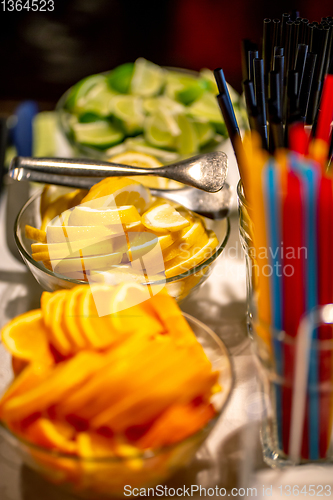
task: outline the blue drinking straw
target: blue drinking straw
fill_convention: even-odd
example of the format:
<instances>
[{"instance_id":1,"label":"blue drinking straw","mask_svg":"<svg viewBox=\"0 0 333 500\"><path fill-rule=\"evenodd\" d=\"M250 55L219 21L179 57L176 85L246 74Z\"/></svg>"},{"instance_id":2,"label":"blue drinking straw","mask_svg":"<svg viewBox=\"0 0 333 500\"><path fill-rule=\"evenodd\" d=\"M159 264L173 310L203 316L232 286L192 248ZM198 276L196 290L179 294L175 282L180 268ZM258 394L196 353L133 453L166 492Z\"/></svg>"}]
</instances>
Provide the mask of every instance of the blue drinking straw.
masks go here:
<instances>
[{"instance_id":1,"label":"blue drinking straw","mask_svg":"<svg viewBox=\"0 0 333 500\"><path fill-rule=\"evenodd\" d=\"M306 311L310 311L317 306L318 286L317 259L317 204L319 184L319 174L317 168L309 162L301 162L294 157L291 163L293 169L299 174L302 183L305 200L305 239L307 251L307 257L305 263L305 281L306 291L305 295L306 303ZM319 408L318 385L318 375L319 365L315 348L310 352L309 377L308 382L309 390L309 459L314 460L319 459ZM317 329L313 329L313 339L317 338Z\"/></svg>"},{"instance_id":2,"label":"blue drinking straw","mask_svg":"<svg viewBox=\"0 0 333 500\"><path fill-rule=\"evenodd\" d=\"M269 257L270 269L270 294L272 318L272 326L278 331L282 330L282 276L281 247L282 237L281 214L282 213L281 200L280 169L276 166L271 158L263 172L263 178L266 213L266 226ZM275 384L276 407L278 439L280 448L282 449L282 439L283 433L282 424L283 420L282 411L282 390L281 385ZM284 372L283 353L282 344L273 331L273 342L275 354L276 368L277 374L282 377Z\"/></svg>"}]
</instances>

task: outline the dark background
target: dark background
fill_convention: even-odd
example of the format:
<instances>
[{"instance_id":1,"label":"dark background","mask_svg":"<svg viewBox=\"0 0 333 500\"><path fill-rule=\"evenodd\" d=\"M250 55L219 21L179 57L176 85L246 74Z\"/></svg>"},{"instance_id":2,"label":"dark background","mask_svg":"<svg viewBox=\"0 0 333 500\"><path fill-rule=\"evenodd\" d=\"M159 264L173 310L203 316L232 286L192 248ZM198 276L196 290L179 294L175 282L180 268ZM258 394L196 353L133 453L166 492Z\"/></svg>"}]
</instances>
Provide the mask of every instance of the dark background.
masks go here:
<instances>
[{"instance_id":1,"label":"dark background","mask_svg":"<svg viewBox=\"0 0 333 500\"><path fill-rule=\"evenodd\" d=\"M1 68L0 91L0 114L22 99L38 99L42 108L52 109L60 96L68 87L84 76L97 72L108 70L124 62L133 61L140 56L162 65L183 67L193 69L222 67L229 82L240 92L241 86L240 41L244 37L259 42L262 34L262 22L265 17L281 17L282 13L298 8L302 17L319 21L322 16L332 15L333 7L332 0L313 1L308 0L276 2L276 8L265 1L227 0L159 0L138 1L125 0L54 0L55 10L47 13L31 12L3 12L3 6L0 2L0 52Z\"/></svg>"}]
</instances>

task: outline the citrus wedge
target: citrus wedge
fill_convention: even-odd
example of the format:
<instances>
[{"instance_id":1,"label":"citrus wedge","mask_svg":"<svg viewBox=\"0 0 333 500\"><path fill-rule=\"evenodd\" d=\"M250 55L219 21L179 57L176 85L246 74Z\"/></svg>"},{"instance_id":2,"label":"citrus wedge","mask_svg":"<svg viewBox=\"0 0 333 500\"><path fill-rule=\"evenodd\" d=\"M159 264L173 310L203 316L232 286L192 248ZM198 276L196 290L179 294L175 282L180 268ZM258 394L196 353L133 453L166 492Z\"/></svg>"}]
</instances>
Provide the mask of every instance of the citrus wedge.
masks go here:
<instances>
[{"instance_id":1,"label":"citrus wedge","mask_svg":"<svg viewBox=\"0 0 333 500\"><path fill-rule=\"evenodd\" d=\"M69 219L69 225L80 226L95 226L102 225L106 226L124 223L127 224L140 221L141 219L137 209L134 205L126 205L119 208L92 208L88 206L83 206L81 205L74 208Z\"/></svg>"},{"instance_id":2,"label":"citrus wedge","mask_svg":"<svg viewBox=\"0 0 333 500\"><path fill-rule=\"evenodd\" d=\"M45 231L35 228L29 225L25 225L25 234L27 238L36 241L43 243L46 243L47 239L47 236Z\"/></svg>"},{"instance_id":3,"label":"citrus wedge","mask_svg":"<svg viewBox=\"0 0 333 500\"><path fill-rule=\"evenodd\" d=\"M63 426L57 425L53 422L45 418L40 418L28 427L26 434L28 440L40 446L44 447L65 453L74 454L77 452L77 447L76 442L69 439L62 431Z\"/></svg>"},{"instance_id":4,"label":"citrus wedge","mask_svg":"<svg viewBox=\"0 0 333 500\"><path fill-rule=\"evenodd\" d=\"M190 225L190 222L184 217L174 208L168 204L163 204L149 210L143 214L142 219L142 223L148 228L152 230L157 232L162 231L178 231Z\"/></svg>"},{"instance_id":5,"label":"citrus wedge","mask_svg":"<svg viewBox=\"0 0 333 500\"><path fill-rule=\"evenodd\" d=\"M166 278L172 277L185 272L191 269L203 261L208 259L214 254L215 250L219 243L214 233L208 232L209 238L206 244L202 247L198 247L195 245L197 251L186 260L176 257L166 263L166 267L165 274Z\"/></svg>"},{"instance_id":6,"label":"citrus wedge","mask_svg":"<svg viewBox=\"0 0 333 500\"><path fill-rule=\"evenodd\" d=\"M115 226L115 233L111 227L99 226L86 226L47 226L46 233L45 242L47 241L48 244L61 243L66 243L71 242L71 244L75 241L79 240L92 239L97 239L97 238L101 240L109 237L114 234L118 234L118 225ZM33 234L30 230L29 234ZM29 238L32 239L37 239L35 238Z\"/></svg>"},{"instance_id":7,"label":"citrus wedge","mask_svg":"<svg viewBox=\"0 0 333 500\"><path fill-rule=\"evenodd\" d=\"M163 253L164 263L184 253L195 244L198 247L203 246L208 241L208 237L206 237L205 229L201 221L199 221L194 223L190 226L185 228L180 232L179 237L173 244L166 249Z\"/></svg>"},{"instance_id":8,"label":"citrus wedge","mask_svg":"<svg viewBox=\"0 0 333 500\"><path fill-rule=\"evenodd\" d=\"M140 213L148 208L151 203L151 195L148 189L137 181L126 177L115 177L111 178L107 178L94 185L89 192L81 202L83 204L87 203L89 207L91 201L102 197L110 197L110 203L114 206L121 207L125 205L134 205ZM116 163L133 165L136 166L142 166L134 164L134 159L125 155L118 155L109 160Z\"/></svg>"},{"instance_id":9,"label":"citrus wedge","mask_svg":"<svg viewBox=\"0 0 333 500\"><path fill-rule=\"evenodd\" d=\"M42 311L40 309L31 311L19 316L8 323L1 331L2 342L11 354L16 357L31 362L36 361L46 363L52 363L52 358L48 344L48 332L43 320Z\"/></svg>"},{"instance_id":10,"label":"citrus wedge","mask_svg":"<svg viewBox=\"0 0 333 500\"><path fill-rule=\"evenodd\" d=\"M146 97L151 96L158 94L161 89L165 79L165 71L161 67L150 62L143 58L139 58L135 61L133 74L131 80L130 89L130 93Z\"/></svg>"},{"instance_id":11,"label":"citrus wedge","mask_svg":"<svg viewBox=\"0 0 333 500\"><path fill-rule=\"evenodd\" d=\"M66 356L72 352L73 348L69 338L62 324L64 305L67 295L67 290L62 290L54 293L44 292L41 297L41 308L45 324L48 328L49 336L49 341L60 354Z\"/></svg>"}]
</instances>

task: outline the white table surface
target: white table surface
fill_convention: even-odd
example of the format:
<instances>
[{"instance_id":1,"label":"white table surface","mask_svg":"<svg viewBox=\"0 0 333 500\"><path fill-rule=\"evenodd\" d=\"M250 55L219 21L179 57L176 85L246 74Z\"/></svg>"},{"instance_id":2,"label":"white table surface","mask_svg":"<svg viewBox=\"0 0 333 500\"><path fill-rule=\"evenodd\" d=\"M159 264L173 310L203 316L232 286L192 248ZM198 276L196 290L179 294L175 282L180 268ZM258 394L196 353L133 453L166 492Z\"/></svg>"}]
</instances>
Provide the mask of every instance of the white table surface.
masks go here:
<instances>
[{"instance_id":1,"label":"white table surface","mask_svg":"<svg viewBox=\"0 0 333 500\"><path fill-rule=\"evenodd\" d=\"M196 317L212 328L226 344L232 356L236 379L234 391L227 407L212 433L200 449L191 465L181 471L168 482L170 487L197 484L207 488L219 486L231 491L232 488L249 485L249 481L263 481L262 476L252 476L258 470L261 474L270 473L269 482L273 481L272 475L277 474L265 468L261 456L258 417L249 415L247 410L257 390L256 370L250 343L246 335L245 310L245 264L238 237L237 217L235 213L231 219L232 230L228 245L219 259L210 278L194 295L183 302L182 309ZM38 307L41 289L23 263L15 259L8 250L5 240L5 214L6 192L0 197L0 327L13 317L29 309ZM72 497L51 486L35 473L21 464L19 459L0 435L0 500L68 500ZM4 363L4 351L0 348L0 363ZM0 390L4 383L0 378Z\"/></svg>"}]
</instances>

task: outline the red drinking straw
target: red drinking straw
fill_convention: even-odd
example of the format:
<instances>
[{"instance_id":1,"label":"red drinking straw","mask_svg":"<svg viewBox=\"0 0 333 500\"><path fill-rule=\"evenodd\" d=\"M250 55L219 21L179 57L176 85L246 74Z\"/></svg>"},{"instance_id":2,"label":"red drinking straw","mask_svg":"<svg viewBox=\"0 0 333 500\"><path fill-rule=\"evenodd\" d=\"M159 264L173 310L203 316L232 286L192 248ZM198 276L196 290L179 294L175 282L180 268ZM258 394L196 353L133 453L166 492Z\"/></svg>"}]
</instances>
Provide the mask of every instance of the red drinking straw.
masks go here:
<instances>
[{"instance_id":1,"label":"red drinking straw","mask_svg":"<svg viewBox=\"0 0 333 500\"><path fill-rule=\"evenodd\" d=\"M300 319L305 311L305 285L304 281L305 267L305 261L304 248L305 238L303 233L304 223L303 203L301 181L294 172L288 171L286 185L286 193L283 201L282 216L283 256L282 258L283 268L282 286L283 306L283 329L290 337L296 337ZM283 414L283 450L288 455L291 416L292 396L292 383L294 375L294 346L284 342L284 383L282 396Z\"/></svg>"},{"instance_id":2,"label":"red drinking straw","mask_svg":"<svg viewBox=\"0 0 333 500\"><path fill-rule=\"evenodd\" d=\"M317 224L318 232L318 301L319 305L324 305L332 302L333 296L333 262L332 258L333 246L333 236L332 232L333 222L333 192L332 179L327 177L321 177L318 205L318 220ZM331 435L331 412L332 398L329 392L319 391L319 404L320 408L319 417L320 426L319 433L319 448L320 458L325 458L327 453L328 448ZM319 384L327 383L330 384L332 375L332 354L330 349L319 350L319 375L318 373ZM318 328L318 339L323 340L332 339L332 326L328 325L323 325Z\"/></svg>"},{"instance_id":3,"label":"red drinking straw","mask_svg":"<svg viewBox=\"0 0 333 500\"><path fill-rule=\"evenodd\" d=\"M323 89L318 118L318 123L316 131L316 138L324 141L329 145L330 137L331 123L333 119L333 75L327 74L325 79Z\"/></svg>"},{"instance_id":4,"label":"red drinking straw","mask_svg":"<svg viewBox=\"0 0 333 500\"><path fill-rule=\"evenodd\" d=\"M305 130L303 123L297 123L292 125L289 129L289 146L291 150L304 156L308 154L309 140L309 136Z\"/></svg>"}]
</instances>

